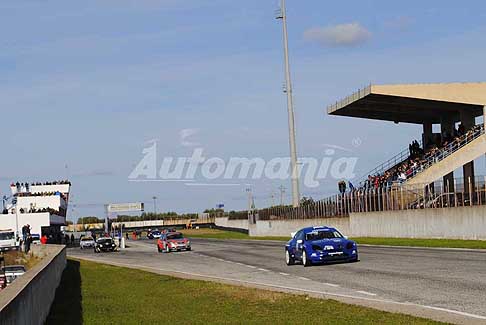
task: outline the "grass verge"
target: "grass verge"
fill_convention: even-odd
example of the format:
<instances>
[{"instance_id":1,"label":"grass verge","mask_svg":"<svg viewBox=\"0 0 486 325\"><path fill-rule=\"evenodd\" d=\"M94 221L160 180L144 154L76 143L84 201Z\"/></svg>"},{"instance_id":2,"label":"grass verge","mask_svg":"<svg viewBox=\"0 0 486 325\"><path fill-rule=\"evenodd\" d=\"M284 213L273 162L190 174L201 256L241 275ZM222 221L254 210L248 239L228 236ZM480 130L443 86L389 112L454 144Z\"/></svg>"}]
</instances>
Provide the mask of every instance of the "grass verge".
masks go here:
<instances>
[{"instance_id":1,"label":"grass verge","mask_svg":"<svg viewBox=\"0 0 486 325\"><path fill-rule=\"evenodd\" d=\"M69 259L46 324L154 324L168 321L179 324L353 324L439 324L432 321L405 315L384 312L368 308L345 304L331 300L325 300L268 291L195 280L188 280L159 275L137 270Z\"/></svg>"},{"instance_id":2,"label":"grass verge","mask_svg":"<svg viewBox=\"0 0 486 325\"><path fill-rule=\"evenodd\" d=\"M402 246L428 247L439 248L456 248L479 249L486 249L486 241L476 240L467 240L445 239L421 239L399 238L384 238L366 237L361 238L352 238L359 244L379 245Z\"/></svg>"},{"instance_id":3,"label":"grass verge","mask_svg":"<svg viewBox=\"0 0 486 325\"><path fill-rule=\"evenodd\" d=\"M19 251L10 251L3 253L3 254L5 261L5 265L24 265L26 269L30 269L36 264L40 261L40 258L36 256L31 252L27 254L24 253Z\"/></svg>"},{"instance_id":4,"label":"grass verge","mask_svg":"<svg viewBox=\"0 0 486 325\"><path fill-rule=\"evenodd\" d=\"M400 246L430 247L437 248L456 248L479 249L486 249L486 241L476 240L435 239L391 238L362 237L358 238L351 238L359 244L377 245ZM192 229L182 231L186 236L194 238L205 238L228 239L262 240L275 240L288 241L291 237L250 237L249 235L237 232L213 229Z\"/></svg>"},{"instance_id":5,"label":"grass verge","mask_svg":"<svg viewBox=\"0 0 486 325\"><path fill-rule=\"evenodd\" d=\"M204 228L198 229L190 229L180 230L183 234L190 238L198 238L221 239L229 239L252 240L275 240L288 241L290 238L290 236L286 237L281 236L269 237L251 237L247 234L242 233L234 231L220 230L216 229Z\"/></svg>"}]
</instances>

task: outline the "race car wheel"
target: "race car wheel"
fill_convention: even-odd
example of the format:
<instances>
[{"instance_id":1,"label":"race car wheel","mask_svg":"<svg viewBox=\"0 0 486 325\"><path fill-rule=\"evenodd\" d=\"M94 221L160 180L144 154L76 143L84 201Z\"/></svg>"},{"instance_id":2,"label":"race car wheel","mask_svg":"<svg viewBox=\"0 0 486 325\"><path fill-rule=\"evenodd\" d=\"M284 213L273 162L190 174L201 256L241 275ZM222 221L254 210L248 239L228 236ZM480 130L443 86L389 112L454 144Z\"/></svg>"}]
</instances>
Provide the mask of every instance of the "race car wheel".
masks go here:
<instances>
[{"instance_id":1,"label":"race car wheel","mask_svg":"<svg viewBox=\"0 0 486 325\"><path fill-rule=\"evenodd\" d=\"M186 248L186 251L191 251L191 249L193 248L190 247Z\"/></svg>"},{"instance_id":2,"label":"race car wheel","mask_svg":"<svg viewBox=\"0 0 486 325\"><path fill-rule=\"evenodd\" d=\"M309 260L306 252L304 248L302 255L302 263L304 267L312 266L311 265L311 261Z\"/></svg>"},{"instance_id":3,"label":"race car wheel","mask_svg":"<svg viewBox=\"0 0 486 325\"><path fill-rule=\"evenodd\" d=\"M285 260L287 265L290 266L288 265L293 265L295 264L295 260L294 259L291 255L290 253L286 248L285 253Z\"/></svg>"},{"instance_id":4,"label":"race car wheel","mask_svg":"<svg viewBox=\"0 0 486 325\"><path fill-rule=\"evenodd\" d=\"M169 245L167 245L165 251L166 253L170 253L170 249Z\"/></svg>"},{"instance_id":5,"label":"race car wheel","mask_svg":"<svg viewBox=\"0 0 486 325\"><path fill-rule=\"evenodd\" d=\"M157 249L160 254L162 251L160 247L158 246L157 245Z\"/></svg>"}]
</instances>

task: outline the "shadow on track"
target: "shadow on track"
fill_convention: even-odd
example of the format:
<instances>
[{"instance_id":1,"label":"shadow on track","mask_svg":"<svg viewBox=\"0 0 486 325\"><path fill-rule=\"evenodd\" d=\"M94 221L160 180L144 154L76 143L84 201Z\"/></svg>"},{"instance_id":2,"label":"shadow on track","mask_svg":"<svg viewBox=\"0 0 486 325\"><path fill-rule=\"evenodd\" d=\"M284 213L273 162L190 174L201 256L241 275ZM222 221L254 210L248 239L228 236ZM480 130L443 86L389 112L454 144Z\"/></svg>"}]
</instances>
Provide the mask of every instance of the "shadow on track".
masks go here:
<instances>
[{"instance_id":1,"label":"shadow on track","mask_svg":"<svg viewBox=\"0 0 486 325\"><path fill-rule=\"evenodd\" d=\"M70 324L74 325L83 324L82 313L81 275L80 272L80 263L77 261L69 260L68 258L66 267L62 275L61 282L58 288L57 287L55 298L46 321L47 325L56 324Z\"/></svg>"}]
</instances>

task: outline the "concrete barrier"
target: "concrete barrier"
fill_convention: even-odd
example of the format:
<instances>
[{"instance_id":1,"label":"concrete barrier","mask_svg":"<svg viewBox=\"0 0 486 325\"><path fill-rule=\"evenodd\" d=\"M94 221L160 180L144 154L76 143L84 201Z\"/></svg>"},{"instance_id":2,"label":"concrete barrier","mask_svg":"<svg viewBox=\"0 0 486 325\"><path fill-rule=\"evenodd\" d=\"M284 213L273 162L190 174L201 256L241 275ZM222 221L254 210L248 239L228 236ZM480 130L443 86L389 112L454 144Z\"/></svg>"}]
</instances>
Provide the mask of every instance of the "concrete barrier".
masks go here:
<instances>
[{"instance_id":1,"label":"concrete barrier","mask_svg":"<svg viewBox=\"0 0 486 325\"><path fill-rule=\"evenodd\" d=\"M36 253L43 255L43 257L33 268L29 270L22 276L18 278L9 286L0 293L0 325L17 325L44 324L50 310L51 305L55 297L56 290L60 282L63 271L66 265L66 251L63 245L43 245L34 247Z\"/></svg>"},{"instance_id":2,"label":"concrete barrier","mask_svg":"<svg viewBox=\"0 0 486 325\"><path fill-rule=\"evenodd\" d=\"M248 219L238 219L234 220L227 217L217 217L219 218L215 218L214 225L215 223L216 228L226 229L240 231L247 233L248 233Z\"/></svg>"},{"instance_id":3,"label":"concrete barrier","mask_svg":"<svg viewBox=\"0 0 486 325\"><path fill-rule=\"evenodd\" d=\"M442 208L433 209L411 210L359 213L354 213L350 215L350 236L361 237L385 237L408 238L438 238L455 239L486 240L486 206L474 206L472 207Z\"/></svg>"},{"instance_id":4,"label":"concrete barrier","mask_svg":"<svg viewBox=\"0 0 486 325\"><path fill-rule=\"evenodd\" d=\"M348 235L350 232L350 225L348 217L343 217L341 218L321 218L311 219L285 220L258 220L255 225L250 225L249 232L250 236L286 236L290 238L290 234L302 228L310 226L330 226L339 229L344 235Z\"/></svg>"},{"instance_id":5,"label":"concrete barrier","mask_svg":"<svg viewBox=\"0 0 486 325\"><path fill-rule=\"evenodd\" d=\"M474 206L472 207L444 208L427 209L358 213L351 213L350 217L334 218L322 218L291 220L257 221L255 225L250 225L248 233L252 236L289 236L290 233L307 226L325 225L337 228L345 235L351 237L381 237L404 238L432 238L478 240L486 240L486 206Z\"/></svg>"}]
</instances>

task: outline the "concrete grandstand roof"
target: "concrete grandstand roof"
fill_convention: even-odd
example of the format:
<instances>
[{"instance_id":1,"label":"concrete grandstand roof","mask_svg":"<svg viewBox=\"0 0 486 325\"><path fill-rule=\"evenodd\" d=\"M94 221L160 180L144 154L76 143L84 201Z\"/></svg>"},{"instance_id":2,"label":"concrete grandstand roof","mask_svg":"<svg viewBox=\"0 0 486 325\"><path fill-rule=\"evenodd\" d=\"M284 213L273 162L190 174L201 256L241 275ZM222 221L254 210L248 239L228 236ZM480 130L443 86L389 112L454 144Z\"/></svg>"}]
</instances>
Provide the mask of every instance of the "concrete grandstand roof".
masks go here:
<instances>
[{"instance_id":1,"label":"concrete grandstand roof","mask_svg":"<svg viewBox=\"0 0 486 325\"><path fill-rule=\"evenodd\" d=\"M373 85L366 87L336 103L328 107L328 114L333 115L364 118L389 121L421 124L426 123L440 123L443 117L449 118L456 122L460 121L460 111L466 111L476 117L483 114L483 108L486 104L486 81L476 83L441 83L419 84Z\"/></svg>"}]
</instances>

